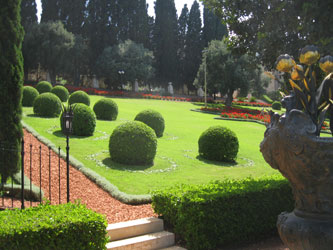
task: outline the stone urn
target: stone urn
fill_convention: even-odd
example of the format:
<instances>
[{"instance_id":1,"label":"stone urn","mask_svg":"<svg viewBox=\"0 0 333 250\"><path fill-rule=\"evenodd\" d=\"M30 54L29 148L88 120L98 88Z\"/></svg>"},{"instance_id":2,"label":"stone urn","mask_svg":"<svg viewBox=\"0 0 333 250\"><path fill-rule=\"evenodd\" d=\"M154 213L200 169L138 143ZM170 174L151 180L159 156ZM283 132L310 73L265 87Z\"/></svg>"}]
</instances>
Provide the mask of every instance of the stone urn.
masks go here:
<instances>
[{"instance_id":1,"label":"stone urn","mask_svg":"<svg viewBox=\"0 0 333 250\"><path fill-rule=\"evenodd\" d=\"M323 138L316 135L316 126L310 116L301 110L293 109L288 111L283 115L271 114L271 122L268 126L263 139L260 145L260 149L266 161L274 168L279 170L289 181L292 187L295 200L295 207L294 211L290 213L284 212L278 216L277 227L282 241L292 250L333 250L333 138Z\"/></svg>"}]
</instances>

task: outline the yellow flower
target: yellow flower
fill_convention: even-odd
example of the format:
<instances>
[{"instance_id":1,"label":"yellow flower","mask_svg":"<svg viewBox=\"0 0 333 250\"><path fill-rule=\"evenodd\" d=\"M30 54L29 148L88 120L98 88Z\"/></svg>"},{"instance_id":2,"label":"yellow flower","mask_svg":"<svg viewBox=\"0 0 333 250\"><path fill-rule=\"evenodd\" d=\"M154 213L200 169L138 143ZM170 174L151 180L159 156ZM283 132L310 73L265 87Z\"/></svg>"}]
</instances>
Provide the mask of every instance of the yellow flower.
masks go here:
<instances>
[{"instance_id":1,"label":"yellow flower","mask_svg":"<svg viewBox=\"0 0 333 250\"><path fill-rule=\"evenodd\" d=\"M302 78L298 71L302 71L303 73L303 67L300 65L295 65L293 68L291 75L291 79L294 80L301 80Z\"/></svg>"},{"instance_id":2,"label":"yellow flower","mask_svg":"<svg viewBox=\"0 0 333 250\"><path fill-rule=\"evenodd\" d=\"M277 58L276 65L276 69L281 72L290 72L296 63L295 62L293 58L287 54L283 55L281 55Z\"/></svg>"},{"instance_id":3,"label":"yellow flower","mask_svg":"<svg viewBox=\"0 0 333 250\"><path fill-rule=\"evenodd\" d=\"M320 67L324 72L329 73L333 72L333 56L328 55L320 59L319 63Z\"/></svg>"},{"instance_id":4,"label":"yellow flower","mask_svg":"<svg viewBox=\"0 0 333 250\"><path fill-rule=\"evenodd\" d=\"M308 65L314 64L320 57L320 55L316 46L312 45L307 45L301 50L300 55L300 59L299 57L300 63Z\"/></svg>"}]
</instances>

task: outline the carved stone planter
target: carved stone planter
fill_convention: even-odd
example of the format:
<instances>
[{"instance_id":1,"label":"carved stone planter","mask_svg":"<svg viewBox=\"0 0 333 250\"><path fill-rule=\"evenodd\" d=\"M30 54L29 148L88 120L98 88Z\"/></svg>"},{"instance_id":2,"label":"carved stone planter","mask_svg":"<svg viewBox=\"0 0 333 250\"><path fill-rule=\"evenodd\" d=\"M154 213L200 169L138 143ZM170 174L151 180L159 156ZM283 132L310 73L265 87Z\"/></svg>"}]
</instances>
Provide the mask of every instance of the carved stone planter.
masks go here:
<instances>
[{"instance_id":1,"label":"carved stone planter","mask_svg":"<svg viewBox=\"0 0 333 250\"><path fill-rule=\"evenodd\" d=\"M282 213L278 218L277 225L280 236L283 242L292 250L333 250L333 138L322 138L315 135L316 131L316 126L311 119L309 115L299 110L294 109L281 116L275 113L271 119L271 123L266 130L264 139L261 143L260 148L265 160L274 168L279 170L290 182L292 187L295 199L295 210L291 213Z\"/></svg>"}]
</instances>

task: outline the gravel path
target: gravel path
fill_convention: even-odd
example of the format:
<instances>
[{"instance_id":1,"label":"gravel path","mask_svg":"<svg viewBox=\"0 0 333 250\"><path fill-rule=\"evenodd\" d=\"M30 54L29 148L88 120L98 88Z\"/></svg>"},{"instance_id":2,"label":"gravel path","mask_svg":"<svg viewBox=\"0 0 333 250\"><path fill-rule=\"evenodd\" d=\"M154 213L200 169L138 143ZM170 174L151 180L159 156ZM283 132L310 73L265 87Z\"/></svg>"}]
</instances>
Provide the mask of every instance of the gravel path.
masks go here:
<instances>
[{"instance_id":1,"label":"gravel path","mask_svg":"<svg viewBox=\"0 0 333 250\"><path fill-rule=\"evenodd\" d=\"M109 223L113 223L148 217L156 217L150 204L133 206L124 204L113 198L106 192L100 188L74 167L70 166L70 201L79 200L89 208L101 214L105 214ZM30 153L30 145L32 145L32 182L37 186L39 186L40 180L40 173L39 166L40 162L39 155L39 148L41 145L42 155L42 175L42 189L46 198L50 200L52 204L59 204L59 158L51 149L51 198L49 194L50 185L49 180L49 148L39 141L30 133L24 130L25 150L25 175L30 177ZM60 159L60 197L61 203L65 203L67 198L66 179L66 162L62 159ZM26 206L30 206L30 202L27 202Z\"/></svg>"}]
</instances>

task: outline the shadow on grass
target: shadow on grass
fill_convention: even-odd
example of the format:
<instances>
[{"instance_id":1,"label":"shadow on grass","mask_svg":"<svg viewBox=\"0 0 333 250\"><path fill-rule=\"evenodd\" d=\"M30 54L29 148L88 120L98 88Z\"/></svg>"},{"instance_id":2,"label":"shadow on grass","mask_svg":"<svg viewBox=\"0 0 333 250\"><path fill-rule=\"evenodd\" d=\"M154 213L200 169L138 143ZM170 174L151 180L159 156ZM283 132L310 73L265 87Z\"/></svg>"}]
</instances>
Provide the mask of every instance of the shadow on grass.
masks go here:
<instances>
[{"instance_id":1,"label":"shadow on grass","mask_svg":"<svg viewBox=\"0 0 333 250\"><path fill-rule=\"evenodd\" d=\"M201 161L208 164L224 167L233 167L238 165L238 163L236 161L232 162L223 162L208 160L199 155L195 158L198 159L200 161Z\"/></svg>"},{"instance_id":2,"label":"shadow on grass","mask_svg":"<svg viewBox=\"0 0 333 250\"><path fill-rule=\"evenodd\" d=\"M128 165L117 163L113 161L112 161L110 157L103 159L102 161L104 165L112 169L123 171L129 171L127 170L134 171L143 171L153 166L153 164L147 165L141 166L143 165Z\"/></svg>"},{"instance_id":3,"label":"shadow on grass","mask_svg":"<svg viewBox=\"0 0 333 250\"><path fill-rule=\"evenodd\" d=\"M30 117L45 118L49 118L47 119L54 118L58 118L54 116L48 117L50 116L43 116L36 114L32 113L34 114L28 114L25 116Z\"/></svg>"},{"instance_id":4,"label":"shadow on grass","mask_svg":"<svg viewBox=\"0 0 333 250\"><path fill-rule=\"evenodd\" d=\"M54 131L53 134L54 135L57 137L62 138L66 138L66 135L61 132L63 131L59 130L56 130L58 131ZM91 136L84 136L70 135L69 138L81 139L82 137L82 139L90 137Z\"/></svg>"}]
</instances>

